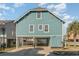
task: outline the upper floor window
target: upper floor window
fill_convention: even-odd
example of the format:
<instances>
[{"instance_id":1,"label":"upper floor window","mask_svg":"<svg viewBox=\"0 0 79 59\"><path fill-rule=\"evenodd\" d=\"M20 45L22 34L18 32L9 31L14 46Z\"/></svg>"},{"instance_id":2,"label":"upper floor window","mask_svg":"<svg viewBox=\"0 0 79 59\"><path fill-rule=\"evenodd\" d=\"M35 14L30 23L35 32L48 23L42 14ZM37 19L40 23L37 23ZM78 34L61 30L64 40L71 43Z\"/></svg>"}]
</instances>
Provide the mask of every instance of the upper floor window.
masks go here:
<instances>
[{"instance_id":1,"label":"upper floor window","mask_svg":"<svg viewBox=\"0 0 79 59\"><path fill-rule=\"evenodd\" d=\"M31 24L29 26L29 32L34 32L34 26L35 25Z\"/></svg>"},{"instance_id":2,"label":"upper floor window","mask_svg":"<svg viewBox=\"0 0 79 59\"><path fill-rule=\"evenodd\" d=\"M41 24L38 25L38 30L41 31L43 30L43 25Z\"/></svg>"},{"instance_id":3,"label":"upper floor window","mask_svg":"<svg viewBox=\"0 0 79 59\"><path fill-rule=\"evenodd\" d=\"M49 25L47 24L44 25L44 30L45 32L49 32Z\"/></svg>"},{"instance_id":4,"label":"upper floor window","mask_svg":"<svg viewBox=\"0 0 79 59\"><path fill-rule=\"evenodd\" d=\"M37 12L36 15L37 20L38 19L42 18L42 13L41 12Z\"/></svg>"}]
</instances>

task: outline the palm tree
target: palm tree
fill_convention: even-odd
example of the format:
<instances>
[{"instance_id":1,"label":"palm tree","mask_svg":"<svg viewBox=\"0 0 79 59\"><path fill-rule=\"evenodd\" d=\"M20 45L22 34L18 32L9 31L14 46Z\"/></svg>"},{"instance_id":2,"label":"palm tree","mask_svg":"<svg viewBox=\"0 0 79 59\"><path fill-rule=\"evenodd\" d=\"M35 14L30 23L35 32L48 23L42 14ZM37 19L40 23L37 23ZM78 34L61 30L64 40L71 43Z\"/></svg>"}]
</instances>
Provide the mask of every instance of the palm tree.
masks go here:
<instances>
[{"instance_id":1,"label":"palm tree","mask_svg":"<svg viewBox=\"0 0 79 59\"><path fill-rule=\"evenodd\" d=\"M69 32L73 32L74 36L74 46L76 46L76 35L78 35L79 33L79 22L77 21L72 21L74 22L70 23L67 29L67 35Z\"/></svg>"}]
</instances>

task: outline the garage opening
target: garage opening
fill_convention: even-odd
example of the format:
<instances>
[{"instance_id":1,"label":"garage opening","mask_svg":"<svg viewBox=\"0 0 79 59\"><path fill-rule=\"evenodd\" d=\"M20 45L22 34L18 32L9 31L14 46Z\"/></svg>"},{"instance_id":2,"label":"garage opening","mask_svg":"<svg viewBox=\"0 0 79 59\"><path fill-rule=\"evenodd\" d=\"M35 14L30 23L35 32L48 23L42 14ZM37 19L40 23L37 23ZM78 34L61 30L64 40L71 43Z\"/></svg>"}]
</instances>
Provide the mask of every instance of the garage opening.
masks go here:
<instances>
[{"instance_id":1,"label":"garage opening","mask_svg":"<svg viewBox=\"0 0 79 59\"><path fill-rule=\"evenodd\" d=\"M48 46L49 44L50 37L38 37L34 39L38 40L37 41L37 46Z\"/></svg>"},{"instance_id":2,"label":"garage opening","mask_svg":"<svg viewBox=\"0 0 79 59\"><path fill-rule=\"evenodd\" d=\"M16 39L7 39L7 47L11 48L9 47L15 47L16 45Z\"/></svg>"},{"instance_id":3,"label":"garage opening","mask_svg":"<svg viewBox=\"0 0 79 59\"><path fill-rule=\"evenodd\" d=\"M32 46L34 45L34 41L36 46L48 46L49 44L50 37L33 37L35 38L31 37L23 37L23 45ZM22 41L21 40L21 42L22 42Z\"/></svg>"},{"instance_id":4,"label":"garage opening","mask_svg":"<svg viewBox=\"0 0 79 59\"><path fill-rule=\"evenodd\" d=\"M27 38L23 38L23 45L32 45L34 40L33 41L33 37L25 37Z\"/></svg>"}]
</instances>

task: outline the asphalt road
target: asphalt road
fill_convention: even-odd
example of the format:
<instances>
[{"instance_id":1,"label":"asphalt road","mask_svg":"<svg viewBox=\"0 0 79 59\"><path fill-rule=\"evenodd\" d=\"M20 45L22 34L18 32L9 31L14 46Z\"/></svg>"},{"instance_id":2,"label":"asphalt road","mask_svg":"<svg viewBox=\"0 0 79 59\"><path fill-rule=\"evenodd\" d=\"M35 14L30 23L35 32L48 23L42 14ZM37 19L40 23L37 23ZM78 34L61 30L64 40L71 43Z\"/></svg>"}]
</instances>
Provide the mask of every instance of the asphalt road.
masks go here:
<instances>
[{"instance_id":1,"label":"asphalt road","mask_svg":"<svg viewBox=\"0 0 79 59\"><path fill-rule=\"evenodd\" d=\"M54 52L50 52L47 56L79 56L79 51L52 51Z\"/></svg>"},{"instance_id":2,"label":"asphalt road","mask_svg":"<svg viewBox=\"0 0 79 59\"><path fill-rule=\"evenodd\" d=\"M30 49L25 49L15 52L10 52L0 53L0 56L46 56L45 54L39 53L37 52L41 52L39 51L44 50L44 48L28 48ZM47 55L48 56L79 56L79 51L51 51L53 52L49 52Z\"/></svg>"},{"instance_id":3,"label":"asphalt road","mask_svg":"<svg viewBox=\"0 0 79 59\"><path fill-rule=\"evenodd\" d=\"M44 56L46 54L40 54L37 52L44 49L42 48L29 48L31 49L26 49L16 52L11 52L7 53L9 52L1 53L0 56Z\"/></svg>"}]
</instances>

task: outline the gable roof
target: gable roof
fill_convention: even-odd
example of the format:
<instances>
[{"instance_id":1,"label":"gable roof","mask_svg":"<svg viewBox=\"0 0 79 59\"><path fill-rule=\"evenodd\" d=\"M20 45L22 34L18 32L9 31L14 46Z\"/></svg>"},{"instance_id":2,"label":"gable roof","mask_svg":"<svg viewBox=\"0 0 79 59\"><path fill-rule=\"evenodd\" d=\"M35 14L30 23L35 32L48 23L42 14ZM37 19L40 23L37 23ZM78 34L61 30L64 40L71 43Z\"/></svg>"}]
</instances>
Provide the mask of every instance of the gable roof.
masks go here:
<instances>
[{"instance_id":1,"label":"gable roof","mask_svg":"<svg viewBox=\"0 0 79 59\"><path fill-rule=\"evenodd\" d=\"M43 12L47 11L54 16L63 23L66 23L57 16L53 13L52 13L45 8L38 7L38 8L31 9L24 14L25 15L20 16L20 18L16 21L15 22L17 23L23 19L21 18L23 18L32 11L43 11Z\"/></svg>"}]
</instances>

